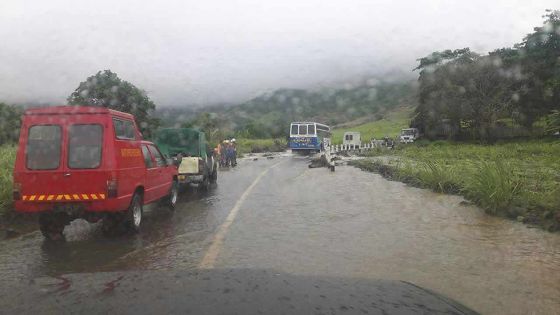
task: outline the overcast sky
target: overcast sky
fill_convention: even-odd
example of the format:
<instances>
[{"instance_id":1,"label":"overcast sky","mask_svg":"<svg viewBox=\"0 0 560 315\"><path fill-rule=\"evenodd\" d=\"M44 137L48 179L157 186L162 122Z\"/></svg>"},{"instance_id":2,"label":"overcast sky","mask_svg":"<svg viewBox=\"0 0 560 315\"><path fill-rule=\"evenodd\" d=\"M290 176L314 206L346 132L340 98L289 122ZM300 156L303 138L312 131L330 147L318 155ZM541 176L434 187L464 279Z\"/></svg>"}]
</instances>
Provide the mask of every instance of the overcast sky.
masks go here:
<instances>
[{"instance_id":1,"label":"overcast sky","mask_svg":"<svg viewBox=\"0 0 560 315\"><path fill-rule=\"evenodd\" d=\"M558 7L559 1L495 0L446 1L428 0L395 1L309 0L196 0L158 1L126 0L65 1L47 0L0 0L0 102L27 102L64 103L67 96L86 78L99 70L110 69L126 80L147 91L150 97L160 106L181 106L243 101L266 91L280 88L332 86L367 78L381 77L388 73L409 73L418 58L436 50L470 47L480 53L517 43L536 26L541 25L545 9Z\"/></svg>"}]
</instances>

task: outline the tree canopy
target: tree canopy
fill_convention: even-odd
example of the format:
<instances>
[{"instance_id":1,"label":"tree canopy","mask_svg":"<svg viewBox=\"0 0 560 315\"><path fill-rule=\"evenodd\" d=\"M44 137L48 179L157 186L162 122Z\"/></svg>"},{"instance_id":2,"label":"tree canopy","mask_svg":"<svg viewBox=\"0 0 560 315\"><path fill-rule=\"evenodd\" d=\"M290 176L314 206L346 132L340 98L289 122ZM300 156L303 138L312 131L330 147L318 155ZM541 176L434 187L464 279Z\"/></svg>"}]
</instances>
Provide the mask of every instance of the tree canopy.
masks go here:
<instances>
[{"instance_id":1,"label":"tree canopy","mask_svg":"<svg viewBox=\"0 0 560 315\"><path fill-rule=\"evenodd\" d=\"M124 112L126 112L134 115L141 131L146 138L150 138L153 131L159 126L159 120L150 116L156 107L144 91L138 88L131 83L121 79L117 75L110 70L99 71L99 72L80 83L78 87L67 99L70 105L80 105L101 106Z\"/></svg>"},{"instance_id":2,"label":"tree canopy","mask_svg":"<svg viewBox=\"0 0 560 315\"><path fill-rule=\"evenodd\" d=\"M545 20L543 26L534 28L534 32L527 35L522 42L510 48L500 48L486 55L480 55L467 48L434 52L425 57L418 59L419 65L413 70L420 70L418 98L419 103L411 126L421 128L429 137L444 136L450 138L463 138L467 137L487 141L502 136L498 131L506 124L517 124L528 132L532 132L536 122L543 120L560 108L560 11L549 11L543 16ZM554 116L548 121L555 121Z\"/></svg>"}]
</instances>

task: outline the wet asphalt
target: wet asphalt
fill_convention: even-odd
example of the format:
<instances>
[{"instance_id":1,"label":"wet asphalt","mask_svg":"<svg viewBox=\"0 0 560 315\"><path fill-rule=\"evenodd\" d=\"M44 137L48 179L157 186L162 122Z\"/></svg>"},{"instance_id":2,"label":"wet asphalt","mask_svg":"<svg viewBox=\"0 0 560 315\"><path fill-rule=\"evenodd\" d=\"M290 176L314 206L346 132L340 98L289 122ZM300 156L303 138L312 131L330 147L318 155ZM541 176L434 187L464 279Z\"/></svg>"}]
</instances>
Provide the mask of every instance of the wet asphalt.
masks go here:
<instances>
[{"instance_id":1,"label":"wet asphalt","mask_svg":"<svg viewBox=\"0 0 560 315\"><path fill-rule=\"evenodd\" d=\"M369 283L372 295L381 287L401 286L407 282L441 293L485 314L554 314L560 307L560 235L528 228L518 223L488 216L475 207L464 205L462 197L441 195L388 180L345 165L330 173L326 168L308 169L308 157L283 154L270 159L262 157L243 159L236 168L222 169L217 183L208 193L189 188L181 194L177 208L173 213L154 205L147 207L140 234L109 237L103 235L100 225L78 220L65 229L66 242L47 242L37 231L0 243L0 276L4 280L0 292L0 313L8 309L21 314L34 310L33 300L50 312L82 312L87 304L94 312L104 312L108 304L117 310L138 297L157 306L153 311L171 312L190 309L193 313L209 312L175 297L185 282L227 278L227 272L240 273L238 291L251 284L247 282L255 273L265 278L264 283L275 283L271 278L301 283L290 292L301 298L289 297L298 303L268 303L268 307L287 313L339 313L364 309L372 313L394 310L404 292L380 299L393 302L378 308L345 302L300 303L309 282L324 281L341 285ZM143 293L154 281L174 294L149 294ZM221 280L219 285L206 290L228 290ZM351 294L368 291L354 286ZM244 313L248 309L240 308L228 313ZM234 295L237 301L249 298L243 295ZM279 285L271 285L270 290L282 290ZM206 299L193 293L194 300ZM417 304L416 311L427 313ZM305 283L296 279L311 279ZM178 309L171 308L174 300Z\"/></svg>"}]
</instances>

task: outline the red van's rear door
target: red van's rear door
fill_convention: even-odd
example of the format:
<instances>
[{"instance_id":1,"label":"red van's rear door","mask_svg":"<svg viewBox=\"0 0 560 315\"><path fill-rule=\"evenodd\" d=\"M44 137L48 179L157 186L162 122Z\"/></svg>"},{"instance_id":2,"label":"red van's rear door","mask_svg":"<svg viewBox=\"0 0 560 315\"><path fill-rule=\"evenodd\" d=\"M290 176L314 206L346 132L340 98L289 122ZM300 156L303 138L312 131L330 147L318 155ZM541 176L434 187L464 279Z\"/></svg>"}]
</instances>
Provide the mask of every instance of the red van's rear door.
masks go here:
<instances>
[{"instance_id":1,"label":"red van's rear door","mask_svg":"<svg viewBox=\"0 0 560 315\"><path fill-rule=\"evenodd\" d=\"M25 171L17 175L22 185L22 197L23 201L48 202L89 201L106 199L106 186L108 177L103 156L105 135L107 128L105 115L95 114L76 114L72 115L30 115L27 120L27 140L25 152Z\"/></svg>"}]
</instances>

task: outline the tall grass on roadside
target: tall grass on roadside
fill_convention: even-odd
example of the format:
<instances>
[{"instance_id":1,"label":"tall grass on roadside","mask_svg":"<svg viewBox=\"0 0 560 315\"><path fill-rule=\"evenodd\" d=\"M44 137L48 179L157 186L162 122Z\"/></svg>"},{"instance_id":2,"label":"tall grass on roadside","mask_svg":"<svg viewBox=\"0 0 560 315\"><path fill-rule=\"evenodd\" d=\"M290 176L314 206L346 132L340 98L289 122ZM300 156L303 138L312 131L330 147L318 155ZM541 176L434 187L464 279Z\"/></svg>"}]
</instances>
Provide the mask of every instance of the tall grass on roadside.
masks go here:
<instances>
[{"instance_id":1,"label":"tall grass on roadside","mask_svg":"<svg viewBox=\"0 0 560 315\"><path fill-rule=\"evenodd\" d=\"M485 161L479 162L476 173L464 179L464 183L463 192L468 198L476 202L489 212L495 214L500 211L506 210L513 205L517 197L520 195L522 187L522 181L515 173L512 167L507 163L500 160L494 161Z\"/></svg>"},{"instance_id":2,"label":"tall grass on roadside","mask_svg":"<svg viewBox=\"0 0 560 315\"><path fill-rule=\"evenodd\" d=\"M16 150L15 146L0 146L0 215L4 214L11 209L12 205L12 175L15 158Z\"/></svg>"},{"instance_id":3,"label":"tall grass on roadside","mask_svg":"<svg viewBox=\"0 0 560 315\"><path fill-rule=\"evenodd\" d=\"M498 142L493 145L439 141L429 142L420 142L409 145L400 145L394 150L370 151L363 155L367 158L356 165L365 170L375 171L389 178L407 183L419 187L429 188L435 191L449 193L458 192L484 209L490 214L503 215L513 218L522 217L533 224L537 222L550 231L560 231L560 148L560 140L555 138L545 138Z\"/></svg>"},{"instance_id":4,"label":"tall grass on roadside","mask_svg":"<svg viewBox=\"0 0 560 315\"><path fill-rule=\"evenodd\" d=\"M456 173L454 168L445 166L442 161L433 161L429 160L418 163L418 171L416 172L416 176L421 185L436 192L449 193L456 193L460 191L460 185L457 179Z\"/></svg>"}]
</instances>

